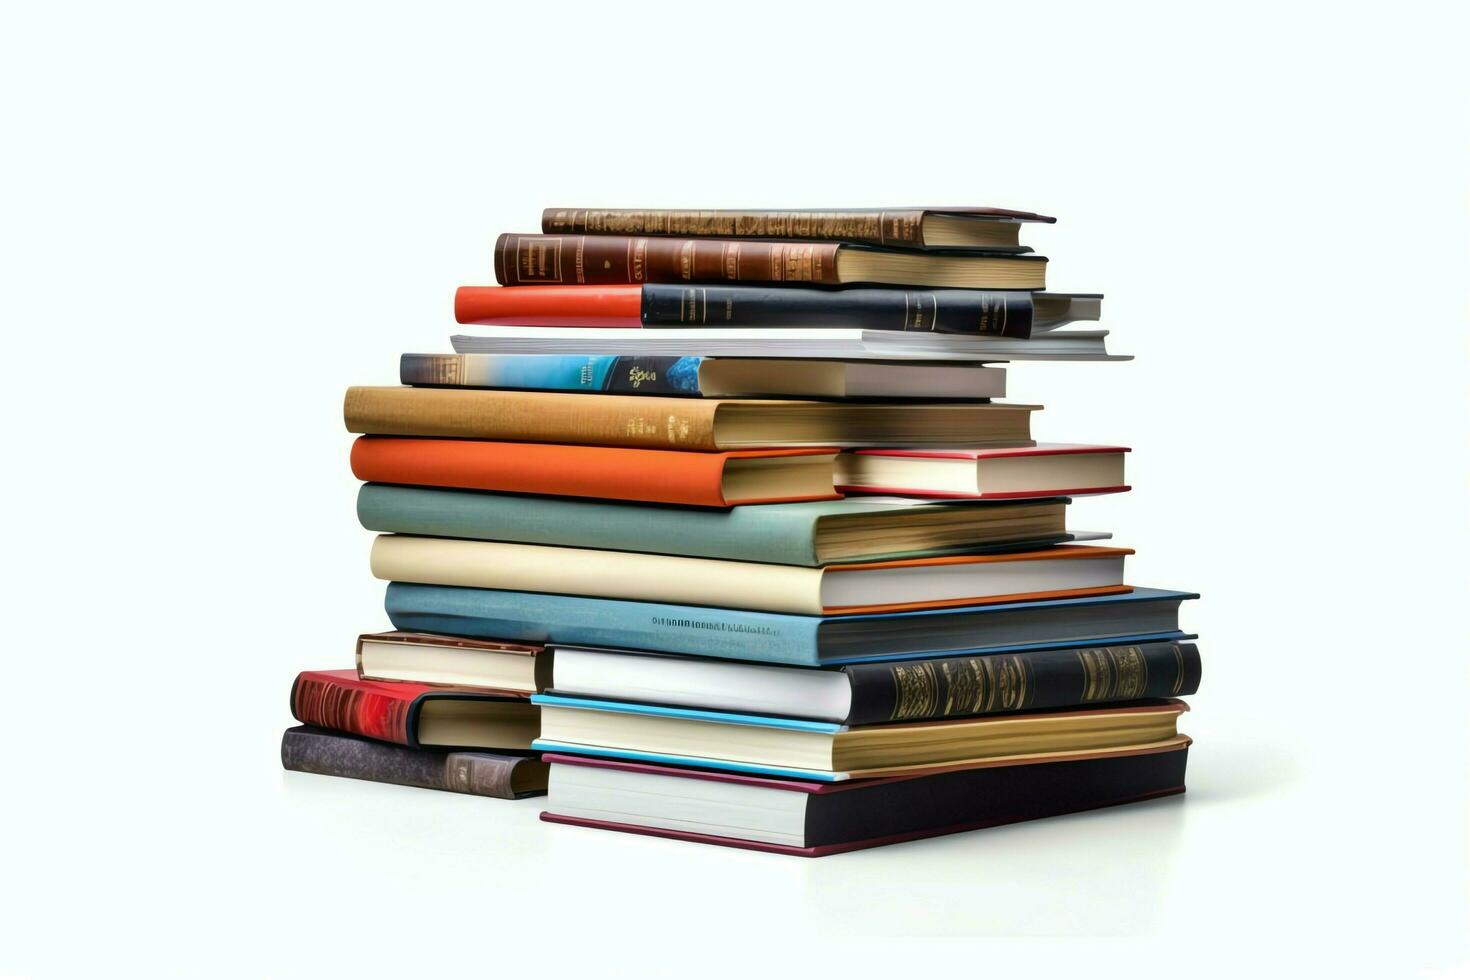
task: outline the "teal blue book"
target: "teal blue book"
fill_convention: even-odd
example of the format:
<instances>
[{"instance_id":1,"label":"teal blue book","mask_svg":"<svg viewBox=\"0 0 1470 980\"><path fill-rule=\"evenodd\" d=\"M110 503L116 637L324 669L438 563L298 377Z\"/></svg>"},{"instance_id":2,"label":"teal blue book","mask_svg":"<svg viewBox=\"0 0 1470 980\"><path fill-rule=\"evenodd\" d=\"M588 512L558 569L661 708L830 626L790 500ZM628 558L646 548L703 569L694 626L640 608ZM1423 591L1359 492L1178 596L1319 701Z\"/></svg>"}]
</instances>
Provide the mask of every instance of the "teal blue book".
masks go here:
<instances>
[{"instance_id":1,"label":"teal blue book","mask_svg":"<svg viewBox=\"0 0 1470 980\"><path fill-rule=\"evenodd\" d=\"M1143 588L1117 595L834 617L818 617L525 592L424 585L395 582L387 586L386 609L395 629L514 641L674 653L753 662L813 666L944 655L1014 651L1086 644L1110 645L1182 638L1177 616L1181 603L1196 594Z\"/></svg>"},{"instance_id":2,"label":"teal blue book","mask_svg":"<svg viewBox=\"0 0 1470 980\"><path fill-rule=\"evenodd\" d=\"M833 562L858 562L1049 546L1074 539L1065 529L1066 499L922 503L896 499L864 498L738 506L727 510L374 484L360 488L356 510L363 526L372 531L711 558L814 567Z\"/></svg>"}]
</instances>

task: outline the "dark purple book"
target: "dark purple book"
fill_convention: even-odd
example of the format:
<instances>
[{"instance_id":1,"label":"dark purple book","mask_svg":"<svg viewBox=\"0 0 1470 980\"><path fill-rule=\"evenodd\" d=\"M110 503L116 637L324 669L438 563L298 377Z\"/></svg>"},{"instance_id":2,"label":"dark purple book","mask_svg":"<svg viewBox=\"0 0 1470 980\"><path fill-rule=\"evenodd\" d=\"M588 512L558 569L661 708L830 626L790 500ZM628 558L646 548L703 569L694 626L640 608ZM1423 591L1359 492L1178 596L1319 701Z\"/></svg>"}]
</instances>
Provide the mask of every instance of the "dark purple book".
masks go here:
<instances>
[{"instance_id":1,"label":"dark purple book","mask_svg":"<svg viewBox=\"0 0 1470 980\"><path fill-rule=\"evenodd\" d=\"M542 757L552 766L544 821L793 855L812 857L1116 805L1182 793L1189 740L1068 760L988 765L924 775L835 782L810 782L548 753ZM790 793L802 796L802 806L790 806Z\"/></svg>"}]
</instances>

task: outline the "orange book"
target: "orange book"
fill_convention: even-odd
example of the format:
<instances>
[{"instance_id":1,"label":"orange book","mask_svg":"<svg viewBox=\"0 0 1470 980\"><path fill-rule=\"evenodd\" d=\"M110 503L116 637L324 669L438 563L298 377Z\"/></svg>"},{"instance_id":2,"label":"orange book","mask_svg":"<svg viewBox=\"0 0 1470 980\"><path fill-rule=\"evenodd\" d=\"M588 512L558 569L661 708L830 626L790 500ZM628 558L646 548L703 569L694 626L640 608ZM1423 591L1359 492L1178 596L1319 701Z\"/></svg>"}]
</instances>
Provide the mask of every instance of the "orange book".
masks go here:
<instances>
[{"instance_id":1,"label":"orange book","mask_svg":"<svg viewBox=\"0 0 1470 980\"><path fill-rule=\"evenodd\" d=\"M835 499L840 496L833 488L834 449L818 448L716 452L690 452L533 443L363 436L354 443L351 454L352 471L361 481L715 507L743 504Z\"/></svg>"}]
</instances>

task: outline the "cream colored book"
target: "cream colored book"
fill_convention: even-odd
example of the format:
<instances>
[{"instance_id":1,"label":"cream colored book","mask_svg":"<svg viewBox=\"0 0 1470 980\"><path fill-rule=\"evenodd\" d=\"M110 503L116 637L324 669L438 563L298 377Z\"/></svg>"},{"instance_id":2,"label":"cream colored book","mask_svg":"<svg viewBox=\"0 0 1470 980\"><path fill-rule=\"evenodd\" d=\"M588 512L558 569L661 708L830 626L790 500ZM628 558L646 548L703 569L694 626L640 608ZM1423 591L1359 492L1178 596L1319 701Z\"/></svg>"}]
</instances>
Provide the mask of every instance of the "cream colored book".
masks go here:
<instances>
[{"instance_id":1,"label":"cream colored book","mask_svg":"<svg viewBox=\"0 0 1470 980\"><path fill-rule=\"evenodd\" d=\"M1128 592L1122 578L1127 549L1080 546L1061 546L1020 553L939 557L816 568L486 541L383 535L374 542L371 559L373 575L387 581L585 596L688 605L701 605L815 616Z\"/></svg>"}]
</instances>

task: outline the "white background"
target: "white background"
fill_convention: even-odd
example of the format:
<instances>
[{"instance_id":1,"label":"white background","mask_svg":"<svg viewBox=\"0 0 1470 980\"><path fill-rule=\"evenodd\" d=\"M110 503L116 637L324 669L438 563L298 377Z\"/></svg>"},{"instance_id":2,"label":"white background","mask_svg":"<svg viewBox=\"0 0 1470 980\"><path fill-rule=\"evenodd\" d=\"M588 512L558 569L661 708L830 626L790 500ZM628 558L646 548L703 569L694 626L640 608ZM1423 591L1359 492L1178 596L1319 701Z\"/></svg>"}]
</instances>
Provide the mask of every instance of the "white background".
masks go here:
<instances>
[{"instance_id":1,"label":"white background","mask_svg":"<svg viewBox=\"0 0 1470 980\"><path fill-rule=\"evenodd\" d=\"M730 972L973 976L1028 964L1109 976L1316 972L1367 976L1466 975L1466 21L1448 5L779 4L291 5L8 5L1 28L5 460L3 802L0 808L0 976L413 975ZM1135 546L1134 583L1201 590L1185 621L1203 636L1205 683L1183 728L1195 738L1186 798L809 862L539 824L536 806L281 773L276 751L296 670L350 666L352 637L387 625L356 520L339 399L349 383L393 383L400 351L446 351L455 285L491 282L490 247L498 231L534 231L542 206L859 206L916 202L997 204L1058 214L1057 226L1028 230L1058 289L1107 292L1105 325L1132 364L1014 366L1012 398L1045 403L1041 439L1131 443L1131 495L1078 503L1074 521Z\"/></svg>"}]
</instances>

